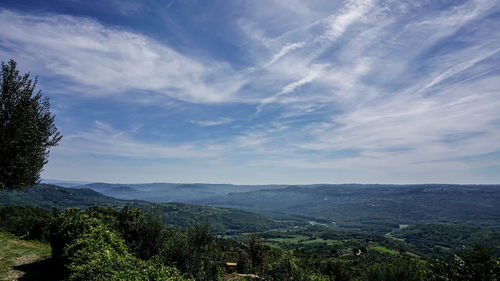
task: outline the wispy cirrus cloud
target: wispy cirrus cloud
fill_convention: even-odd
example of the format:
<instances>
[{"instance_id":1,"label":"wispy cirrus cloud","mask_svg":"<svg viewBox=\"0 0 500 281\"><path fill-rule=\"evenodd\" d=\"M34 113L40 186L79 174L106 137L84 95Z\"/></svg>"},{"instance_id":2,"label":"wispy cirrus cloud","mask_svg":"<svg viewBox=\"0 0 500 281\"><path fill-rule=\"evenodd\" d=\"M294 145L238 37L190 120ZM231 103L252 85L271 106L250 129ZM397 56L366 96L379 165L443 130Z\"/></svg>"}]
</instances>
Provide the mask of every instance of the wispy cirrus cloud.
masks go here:
<instances>
[{"instance_id":1,"label":"wispy cirrus cloud","mask_svg":"<svg viewBox=\"0 0 500 281\"><path fill-rule=\"evenodd\" d=\"M0 23L3 27L0 32L2 51L2 57L14 56L46 74L68 79L87 89L83 94L96 95L122 94L130 90L152 91L185 101L208 103L230 101L241 84L236 74L228 64L207 60L197 59L181 54L172 48L140 34L122 29L104 26L94 19L62 15L27 15L5 10L0 13ZM229 74L233 79L225 79Z\"/></svg>"},{"instance_id":2,"label":"wispy cirrus cloud","mask_svg":"<svg viewBox=\"0 0 500 281\"><path fill-rule=\"evenodd\" d=\"M272 58L267 64L266 66L270 65L274 63L287 54L292 51L299 48L303 47L305 44L305 42L301 41L303 42L299 42L291 43L287 44L281 48L279 52L275 54Z\"/></svg>"},{"instance_id":3,"label":"wispy cirrus cloud","mask_svg":"<svg viewBox=\"0 0 500 281\"><path fill-rule=\"evenodd\" d=\"M426 5L414 6L381 1L356 6L349 2L340 11L305 29L289 33L273 43L284 41L283 46L303 38L300 32L316 32L318 39L330 38L333 43L329 45L315 45L309 42L296 51L284 54L272 69L273 76L296 77L271 96L264 99L265 103L280 103L283 110L291 112L283 117L303 115L289 131L282 132L290 146L296 148L293 154L286 150L287 160L270 161L276 165L292 165L299 167L334 169L342 167L357 170L354 166L378 170L390 167L407 176L410 171L426 171L433 175L425 178L439 178L438 173L461 170L467 165L463 160L457 161L457 157L470 157L476 155L488 155L500 151L498 133L500 117L495 109L500 101L500 92L495 88L499 78L498 51L499 37L491 34L498 26L486 19L499 5L490 1L469 1L461 4L438 8L429 13L422 12ZM314 81L305 78L318 62L329 63L314 77ZM344 149L360 152L347 158L334 159ZM432 172L436 168L435 161L448 161L447 165ZM315 113L321 114L304 124L303 120ZM295 104L312 109L297 112ZM334 155L317 158L312 156L314 151L326 155ZM315 86L304 89L296 88L310 82ZM293 97L282 95L293 91ZM292 71L289 66L300 66ZM498 160L488 165L499 165Z\"/></svg>"},{"instance_id":4,"label":"wispy cirrus cloud","mask_svg":"<svg viewBox=\"0 0 500 281\"><path fill-rule=\"evenodd\" d=\"M100 121L95 121L94 127L89 130L81 130L69 135L65 135L60 148L61 153L74 154L90 153L95 155L144 159L204 159L212 157L217 154L217 147L208 145L200 145L195 143L175 144L157 141L146 142L135 137L130 132L118 130L110 125Z\"/></svg>"},{"instance_id":5,"label":"wispy cirrus cloud","mask_svg":"<svg viewBox=\"0 0 500 281\"><path fill-rule=\"evenodd\" d=\"M215 173L226 165L239 176L246 171L258 171L260 183L281 178L283 182L374 182L451 181L455 173L461 181L499 181L490 171L500 166L500 116L497 111L500 104L500 51L499 1L475 0L448 2L349 1L290 1L250 2L234 16L234 22L223 22L239 32L233 36L240 39L234 46L211 44L203 55L176 50L167 40L160 42L130 28L112 27L88 17L54 15L32 15L9 11L0 12L0 55L20 58L26 65L71 82L69 87L93 89L92 98L99 99L101 95L130 97L130 104L138 103L137 92L150 92L176 105L164 109L176 120L171 121L166 117L144 117L141 122L181 124L155 140L133 132L123 132L104 121L70 134L69 141L60 148L78 147L78 153L93 151L99 154L134 158L184 159L187 169L196 161L214 161L214 166L203 167ZM245 58L246 64L212 59L209 54L226 51ZM219 27L207 25L200 36L209 36ZM221 181L240 182L238 177ZM206 109L210 114L199 114Z\"/></svg>"},{"instance_id":6,"label":"wispy cirrus cloud","mask_svg":"<svg viewBox=\"0 0 500 281\"><path fill-rule=\"evenodd\" d=\"M233 122L232 118L222 117L221 118L214 120L191 120L188 122L201 126L201 127L205 127L216 126L226 124Z\"/></svg>"}]
</instances>

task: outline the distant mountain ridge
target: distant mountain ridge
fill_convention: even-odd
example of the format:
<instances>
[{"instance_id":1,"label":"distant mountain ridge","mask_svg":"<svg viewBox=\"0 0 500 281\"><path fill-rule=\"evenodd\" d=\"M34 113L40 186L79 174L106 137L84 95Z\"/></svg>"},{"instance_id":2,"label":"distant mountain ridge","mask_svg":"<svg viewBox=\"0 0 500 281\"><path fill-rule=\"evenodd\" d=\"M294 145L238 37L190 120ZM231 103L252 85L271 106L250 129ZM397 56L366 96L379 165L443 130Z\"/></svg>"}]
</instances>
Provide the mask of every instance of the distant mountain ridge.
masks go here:
<instances>
[{"instance_id":1,"label":"distant mountain ridge","mask_svg":"<svg viewBox=\"0 0 500 281\"><path fill-rule=\"evenodd\" d=\"M263 214L279 220L292 221L299 224L305 221L330 227L339 227L355 230L374 231L378 233L385 233L398 228L401 223L405 225L447 223L473 225L500 228L500 185L417 184L411 185L371 184L348 184L282 185L232 185L228 184L176 183L118 184L94 183L77 187L91 189L111 197L130 200L141 200L153 202L174 202L232 208Z\"/></svg>"},{"instance_id":2,"label":"distant mountain ridge","mask_svg":"<svg viewBox=\"0 0 500 281\"><path fill-rule=\"evenodd\" d=\"M195 219L204 220L208 221L215 232L221 234L247 232L261 231L272 228L284 226L284 224L270 219L265 216L245 211L235 209L177 203L153 204L149 202L137 200L124 200L106 196L96 191L85 188L68 188L52 185L44 184L40 184L24 191L20 191L4 190L0 197L0 205L8 205L31 206L44 208L49 210L55 208L62 210L73 207L84 209L95 205L116 208L121 208L125 206L134 207L144 209L157 208L160 213L164 215L167 224L175 226L182 225L186 225L191 221ZM111 186L110 189L116 189L116 186Z\"/></svg>"},{"instance_id":3,"label":"distant mountain ridge","mask_svg":"<svg viewBox=\"0 0 500 281\"><path fill-rule=\"evenodd\" d=\"M277 189L284 188L288 185L242 185L220 184L188 183L158 183L128 184L93 183L77 186L71 188L86 188L91 189L106 195L121 199L135 199L158 203L179 202L185 203L226 195L230 193L236 193L254 191L264 189Z\"/></svg>"},{"instance_id":4,"label":"distant mountain ridge","mask_svg":"<svg viewBox=\"0 0 500 281\"><path fill-rule=\"evenodd\" d=\"M70 187L79 186L92 183L93 182L85 181L71 181L52 179L48 179L42 178L41 181L42 184L48 184L60 186L65 187Z\"/></svg>"},{"instance_id":5,"label":"distant mountain ridge","mask_svg":"<svg viewBox=\"0 0 500 281\"><path fill-rule=\"evenodd\" d=\"M385 232L402 224L445 223L456 223L500 228L500 185L444 185L440 184L426 185L366 185L348 184L340 185L295 186L282 189L272 190L260 190L243 193L232 193L222 196L203 200L193 201L191 203L237 208L267 214L284 214L310 218L329 225L341 226L347 228Z\"/></svg>"}]
</instances>

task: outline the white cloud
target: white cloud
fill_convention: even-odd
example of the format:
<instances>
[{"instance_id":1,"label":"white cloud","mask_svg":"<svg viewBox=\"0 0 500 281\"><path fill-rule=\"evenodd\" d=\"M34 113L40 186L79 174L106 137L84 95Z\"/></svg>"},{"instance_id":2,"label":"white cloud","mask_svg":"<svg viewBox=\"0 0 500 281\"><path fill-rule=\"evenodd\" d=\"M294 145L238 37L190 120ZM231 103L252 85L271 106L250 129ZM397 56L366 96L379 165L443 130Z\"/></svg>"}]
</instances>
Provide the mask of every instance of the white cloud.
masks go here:
<instances>
[{"instance_id":1,"label":"white cloud","mask_svg":"<svg viewBox=\"0 0 500 281\"><path fill-rule=\"evenodd\" d=\"M280 155L280 160L261 160L255 165L268 165L334 169L345 167L353 171L360 171L362 167L375 170L390 169L406 175L413 171L423 178L439 178L439 171L449 175L455 171L473 170L478 173L479 162L469 163L463 159L479 155L486 155L500 151L500 115L496 112L500 102L500 93L495 85L499 83L498 66L498 24L491 26L492 22L477 24L489 13L493 13L494 3L490 1L472 1L411 18L409 14L415 14L429 7L408 5L404 7L381 1L356 5L349 2L343 9L320 22L325 24L325 33L318 32L317 23L303 30L295 30L268 42L297 42L304 39L300 32L315 34L316 40L325 39L335 42L335 53L325 56L332 45L316 45L310 41L293 52L287 52L269 68L270 75L276 77L275 92L262 99L258 112L264 110L262 104L276 103L285 112L280 118L296 118L317 112L321 116L304 125L294 124L289 131L283 131L279 136L267 134L264 128L258 138L267 140L258 146L269 148L284 137L293 150L273 147L275 155ZM359 155L338 159L330 159L326 156L318 158L311 156L310 150L327 155L339 155L338 150L359 151ZM461 43L445 52L429 52L431 48L442 46L451 39ZM317 63L329 64L320 71L310 75ZM459 32L474 22L474 28L462 36ZM313 90L301 90L300 86L310 82ZM447 161L440 170L435 161ZM361 32L346 34L350 27ZM433 176L424 177L425 171ZM499 161L487 165L499 165ZM293 92L293 97L284 94ZM273 111L277 107L266 107ZM288 43L284 43L282 49L286 48Z\"/></svg>"},{"instance_id":2,"label":"white cloud","mask_svg":"<svg viewBox=\"0 0 500 281\"><path fill-rule=\"evenodd\" d=\"M321 36L331 41L336 41L346 30L350 26L357 21L363 18L368 11L372 8L376 1L370 0L349 0L345 5L342 11L339 15L333 15L325 19L325 33Z\"/></svg>"},{"instance_id":3,"label":"white cloud","mask_svg":"<svg viewBox=\"0 0 500 281\"><path fill-rule=\"evenodd\" d=\"M119 132L99 121L94 124L97 129L85 131L69 136L65 149L128 157L155 157L193 159L209 159L224 164L236 159L243 169L248 168L250 172L257 167L335 171L352 181L373 181L388 178L402 181L420 178L430 180L439 179L439 173L451 178L454 173L467 178L477 178L483 166L499 165L500 160L476 161L464 160L500 152L500 114L499 67L500 25L498 21L484 19L499 10L497 1L466 1L441 5L433 2L363 1L348 0L342 3L334 1L300 1L297 6L288 2L252 2L247 12L238 21L247 40L241 54L252 58L253 64L236 71L227 63L182 54L166 45L139 34L105 26L91 19L62 16L29 16L5 11L0 14L0 43L2 56L15 50L24 60L33 64L41 62L48 72L69 78L90 89L98 89L97 94L121 94L129 90L152 91L190 102L208 103L231 102L255 105L259 114L248 117L249 126L208 141L186 140L184 145L163 144L146 142L128 132ZM222 110L210 120L185 120L202 127L228 124L237 120L230 111Z\"/></svg>"},{"instance_id":4,"label":"white cloud","mask_svg":"<svg viewBox=\"0 0 500 281\"><path fill-rule=\"evenodd\" d=\"M52 15L43 16L25 15L5 10L0 13L0 46L6 47L10 56L18 56L30 65L37 65L46 74L53 74L70 79L90 90L82 94L97 95L121 94L129 90L153 91L186 101L207 103L231 101L235 98L234 93L241 85L238 75L226 64L213 61L203 61L186 56L165 45L145 36L128 31L104 26L92 19L68 16ZM230 75L232 79L226 79Z\"/></svg>"},{"instance_id":5,"label":"white cloud","mask_svg":"<svg viewBox=\"0 0 500 281\"><path fill-rule=\"evenodd\" d=\"M272 64L290 52L296 49L303 47L305 44L305 42L294 42L296 43L291 43L287 44L281 48L281 50L276 54L273 57L267 65L267 66Z\"/></svg>"},{"instance_id":6,"label":"white cloud","mask_svg":"<svg viewBox=\"0 0 500 281\"><path fill-rule=\"evenodd\" d=\"M81 131L64 136L57 150L57 154L89 155L87 154L142 159L200 159L212 157L217 154L217 148L209 145L202 145L194 143L174 144L166 142L147 142L137 139L127 132L117 130L105 123L100 121L96 121L94 129L86 131Z\"/></svg>"},{"instance_id":7,"label":"white cloud","mask_svg":"<svg viewBox=\"0 0 500 281\"><path fill-rule=\"evenodd\" d=\"M205 127L221 125L226 124L233 122L232 118L222 117L221 118L214 120L191 120L188 122L199 125L201 127Z\"/></svg>"},{"instance_id":8,"label":"white cloud","mask_svg":"<svg viewBox=\"0 0 500 281\"><path fill-rule=\"evenodd\" d=\"M429 89L447 79L467 70L475 65L480 62L496 54L500 51L500 47L499 49L495 49L486 53L480 53L469 60L464 61L452 66L448 69L441 73L435 77L421 89L417 91L417 94L424 92Z\"/></svg>"}]
</instances>

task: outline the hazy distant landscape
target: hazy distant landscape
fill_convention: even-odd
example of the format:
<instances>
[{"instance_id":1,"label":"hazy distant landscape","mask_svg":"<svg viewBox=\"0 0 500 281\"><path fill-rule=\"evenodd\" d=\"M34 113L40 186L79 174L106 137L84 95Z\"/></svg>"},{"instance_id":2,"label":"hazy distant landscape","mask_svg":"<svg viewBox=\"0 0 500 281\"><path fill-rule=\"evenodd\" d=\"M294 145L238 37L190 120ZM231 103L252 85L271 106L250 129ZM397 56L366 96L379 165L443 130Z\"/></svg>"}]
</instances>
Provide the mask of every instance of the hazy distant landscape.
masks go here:
<instances>
[{"instance_id":1,"label":"hazy distant landscape","mask_svg":"<svg viewBox=\"0 0 500 281\"><path fill-rule=\"evenodd\" d=\"M496 234L490 237L496 244L500 227L500 185L362 185L356 184L334 185L284 186L269 185L239 186L235 185L155 183L147 184L117 184L94 183L64 188L53 185L39 185L25 192L5 192L0 199L0 204L10 205L33 206L49 209L56 208L62 210L72 207L85 209L94 205L116 208L128 206L146 209L153 203L164 216L168 225L187 225L190 220L197 219L208 220L216 234L232 234L250 232L262 232L275 229L293 229L313 226L331 230L351 230L377 235L409 233L419 229L426 229L426 225L437 224L452 228L455 235L460 236L461 226L465 232L491 229ZM445 237L448 231L436 231ZM500 251L500 245L494 245L496 251ZM480 242L471 237L472 241Z\"/></svg>"},{"instance_id":2,"label":"hazy distant landscape","mask_svg":"<svg viewBox=\"0 0 500 281\"><path fill-rule=\"evenodd\" d=\"M418 185L365 185L355 184L333 185L263 185L243 186L235 185L155 183L149 184L116 184L95 183L71 188L87 188L112 197L129 200L141 200L158 203L176 202L242 209L278 218L285 215L301 220L309 220L329 226L374 231L387 232L401 224L409 225L431 223L457 223L480 226L500 227L500 185L446 185L440 184Z\"/></svg>"}]
</instances>

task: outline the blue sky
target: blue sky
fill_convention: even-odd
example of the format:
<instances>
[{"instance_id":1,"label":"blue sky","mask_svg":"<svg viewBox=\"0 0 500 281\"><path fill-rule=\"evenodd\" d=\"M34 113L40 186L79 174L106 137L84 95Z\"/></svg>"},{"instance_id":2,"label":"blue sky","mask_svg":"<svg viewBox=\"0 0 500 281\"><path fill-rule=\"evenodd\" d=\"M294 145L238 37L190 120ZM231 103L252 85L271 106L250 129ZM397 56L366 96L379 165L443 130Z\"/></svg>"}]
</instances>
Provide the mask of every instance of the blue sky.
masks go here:
<instances>
[{"instance_id":1,"label":"blue sky","mask_svg":"<svg viewBox=\"0 0 500 281\"><path fill-rule=\"evenodd\" d=\"M370 0L330 1L140 1L136 0L92 1L75 0L45 1L3 0L0 4L0 60L16 59L22 71L39 75L39 88L50 98L57 125L64 136L59 146L53 149L42 176L53 179L132 183L141 182L196 182L250 184L285 183L500 183L500 2L489 0L463 1L383 1Z\"/></svg>"}]
</instances>

